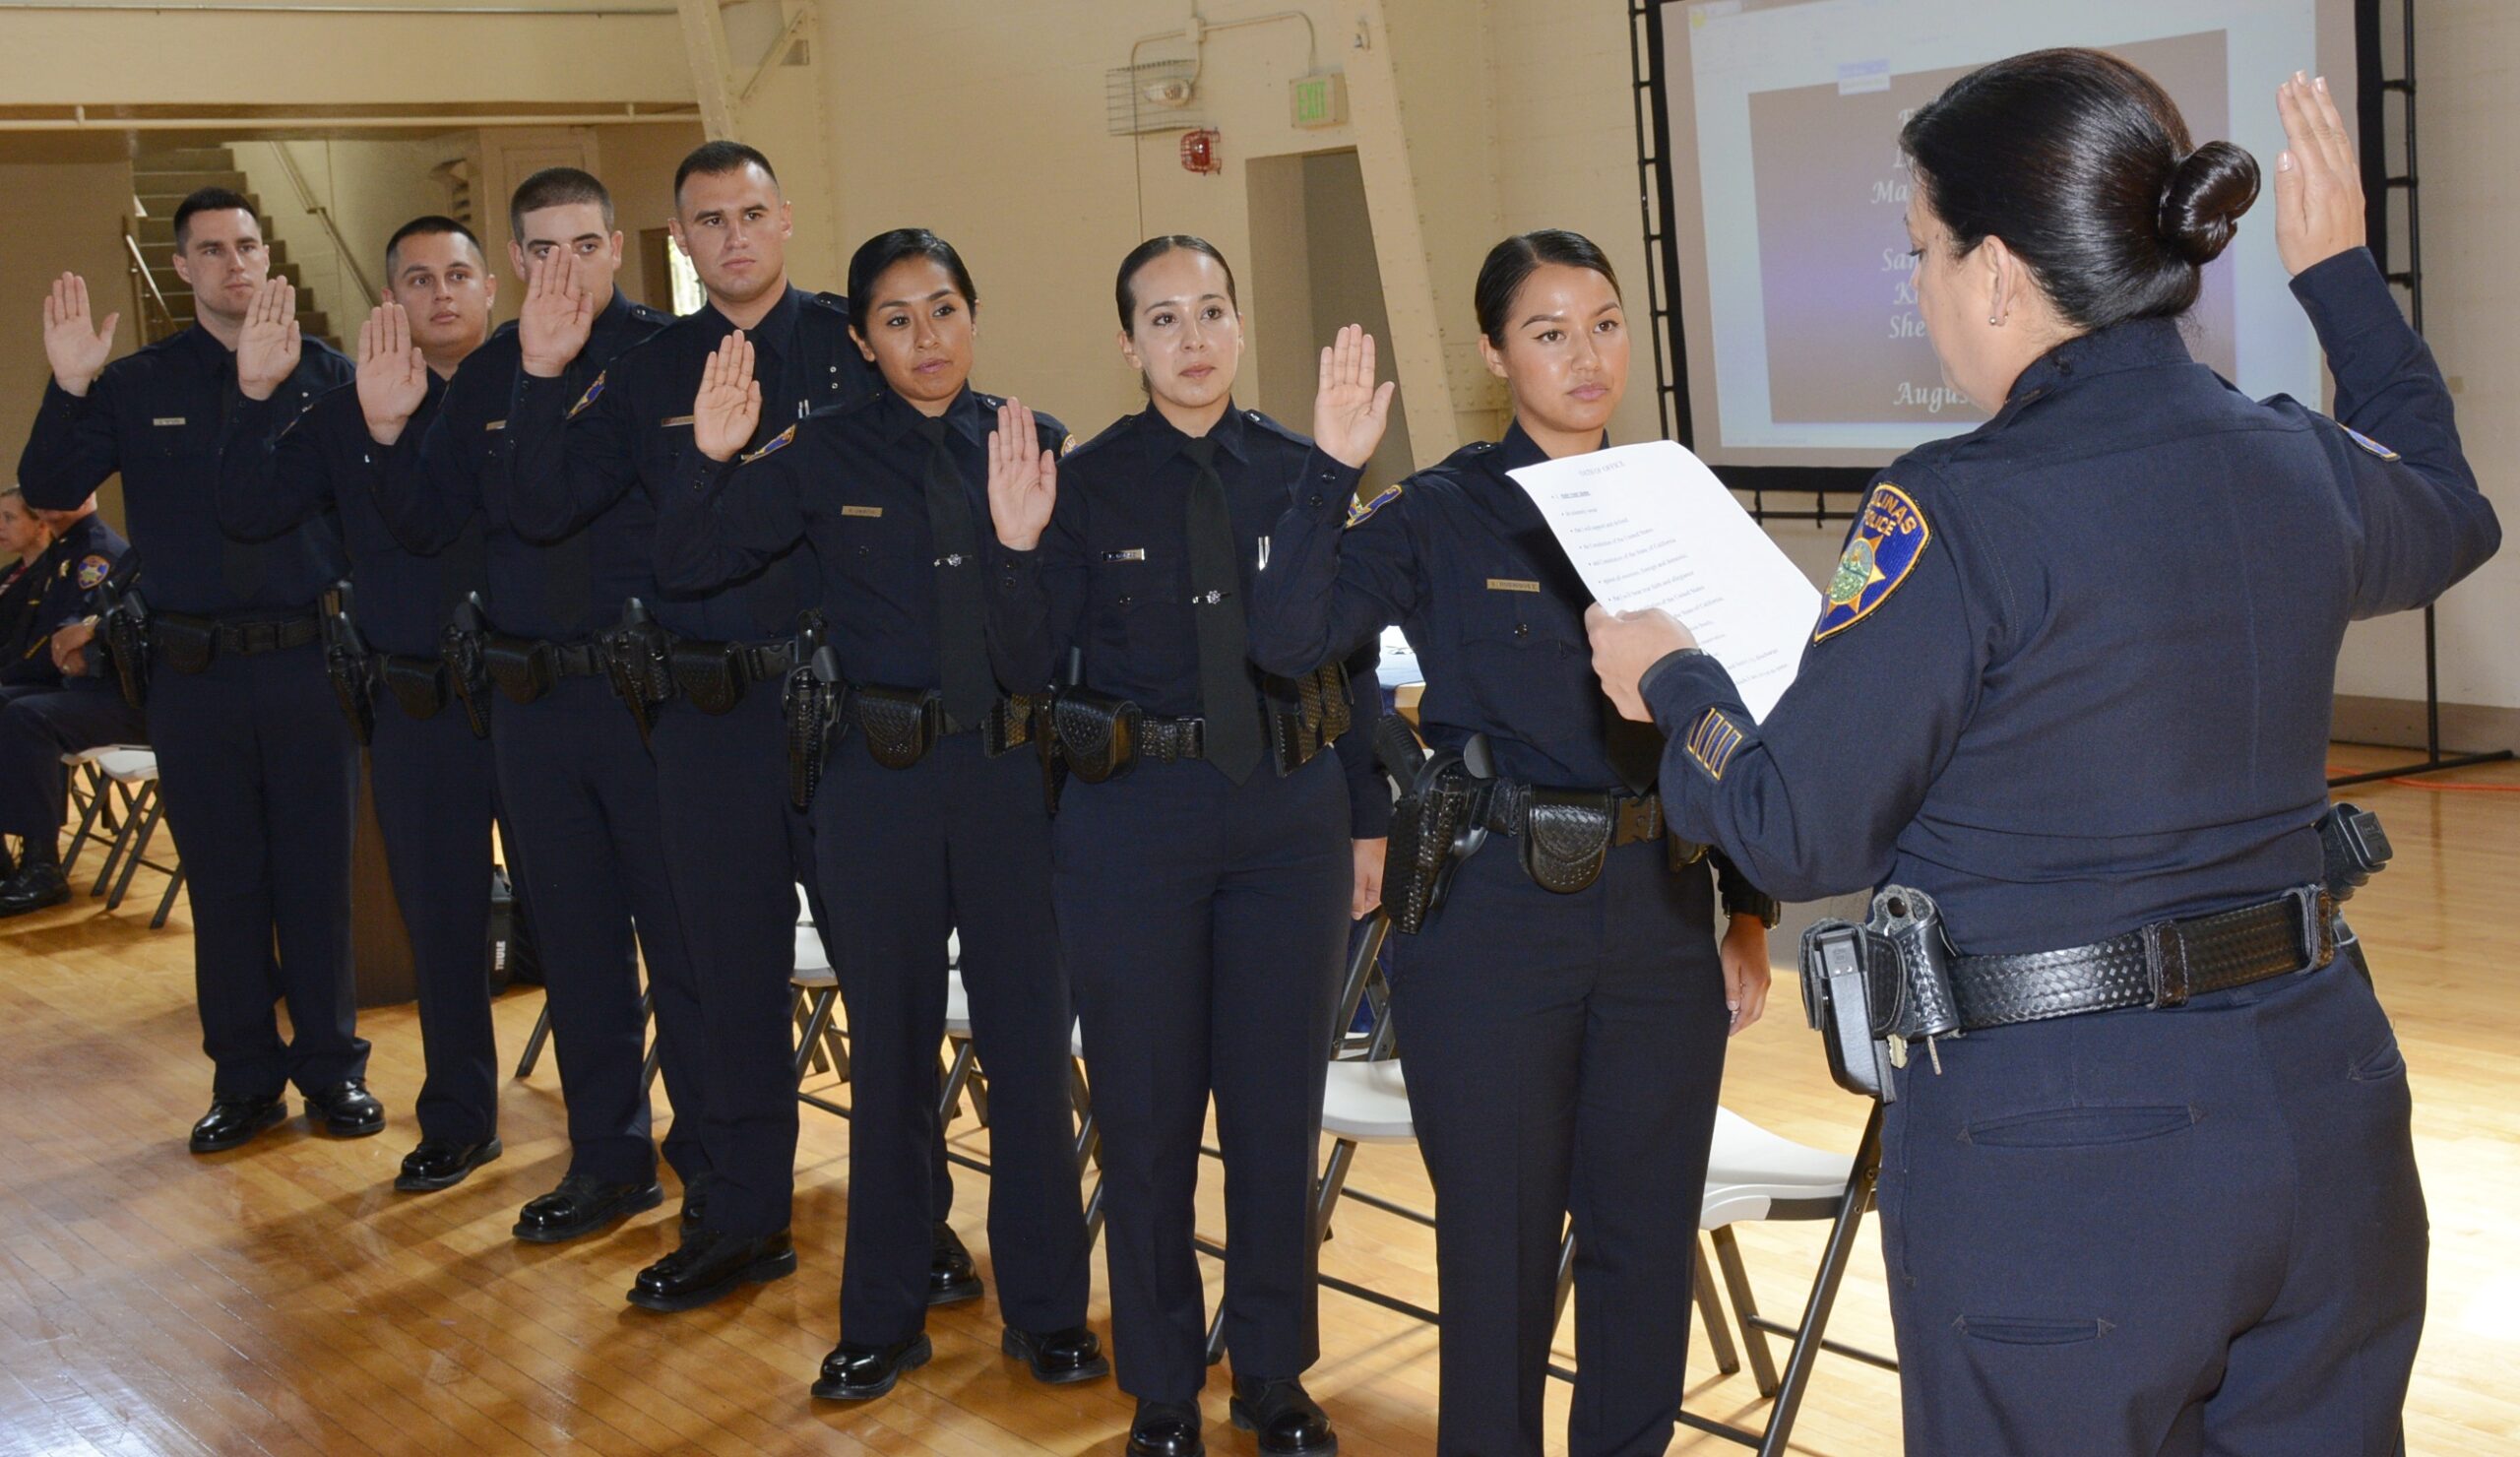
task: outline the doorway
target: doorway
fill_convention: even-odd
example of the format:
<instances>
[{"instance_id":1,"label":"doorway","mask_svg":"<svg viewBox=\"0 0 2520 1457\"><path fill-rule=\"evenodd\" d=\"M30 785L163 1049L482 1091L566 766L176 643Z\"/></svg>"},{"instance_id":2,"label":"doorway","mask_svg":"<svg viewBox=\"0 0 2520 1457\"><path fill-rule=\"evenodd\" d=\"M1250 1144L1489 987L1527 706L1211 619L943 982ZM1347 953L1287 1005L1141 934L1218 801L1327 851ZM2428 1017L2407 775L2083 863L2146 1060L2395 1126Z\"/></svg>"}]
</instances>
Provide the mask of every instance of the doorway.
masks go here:
<instances>
[{"instance_id":1,"label":"doorway","mask_svg":"<svg viewBox=\"0 0 2520 1457\"><path fill-rule=\"evenodd\" d=\"M1252 159L1246 166L1251 241L1246 302L1260 381L1257 407L1294 429L1309 431L1319 351L1345 324L1359 323L1376 338L1378 366L1386 376L1397 376L1396 355L1357 153L1347 150ZM1395 405L1384 440L1367 466L1360 491L1367 496L1416 469L1406 417Z\"/></svg>"}]
</instances>

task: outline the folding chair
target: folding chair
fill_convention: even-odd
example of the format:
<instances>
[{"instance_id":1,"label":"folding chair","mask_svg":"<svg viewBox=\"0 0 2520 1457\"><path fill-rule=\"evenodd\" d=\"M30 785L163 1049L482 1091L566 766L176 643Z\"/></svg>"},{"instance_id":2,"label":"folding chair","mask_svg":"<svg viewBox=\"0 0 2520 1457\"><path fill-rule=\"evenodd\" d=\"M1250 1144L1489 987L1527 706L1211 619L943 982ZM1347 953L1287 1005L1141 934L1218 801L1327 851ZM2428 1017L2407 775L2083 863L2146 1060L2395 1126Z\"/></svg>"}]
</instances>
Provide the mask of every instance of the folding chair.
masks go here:
<instances>
[{"instance_id":1,"label":"folding chair","mask_svg":"<svg viewBox=\"0 0 2520 1457\"><path fill-rule=\"evenodd\" d=\"M184 879L180 858L167 862L147 860L146 853L164 816L164 805L158 789L158 762L153 751L144 747L115 747L93 751L88 760L99 778L73 851L81 850L98 804L111 792L121 797L120 823L90 895L105 894L109 881L112 886L105 909L117 910L125 898L137 869L144 864L166 874L170 880L151 922L152 929L163 927Z\"/></svg>"}]
</instances>

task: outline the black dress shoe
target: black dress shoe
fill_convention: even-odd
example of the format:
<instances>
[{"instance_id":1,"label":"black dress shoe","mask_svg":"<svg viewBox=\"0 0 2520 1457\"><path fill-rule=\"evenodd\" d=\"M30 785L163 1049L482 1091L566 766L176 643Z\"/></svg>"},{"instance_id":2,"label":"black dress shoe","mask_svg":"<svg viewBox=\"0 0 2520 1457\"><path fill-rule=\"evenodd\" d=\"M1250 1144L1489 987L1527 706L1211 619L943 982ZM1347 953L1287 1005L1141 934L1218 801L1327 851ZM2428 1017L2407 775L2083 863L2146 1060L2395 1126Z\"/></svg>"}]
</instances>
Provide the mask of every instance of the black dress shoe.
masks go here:
<instances>
[{"instance_id":1,"label":"black dress shoe","mask_svg":"<svg viewBox=\"0 0 2520 1457\"><path fill-rule=\"evenodd\" d=\"M564 1176L556 1189L526 1204L513 1230L515 1237L528 1242L548 1243L560 1242L593 1233L630 1215L658 1207L664 1199L662 1187L654 1178L642 1183L615 1183L574 1173Z\"/></svg>"},{"instance_id":2,"label":"black dress shoe","mask_svg":"<svg viewBox=\"0 0 2520 1457\"><path fill-rule=\"evenodd\" d=\"M969 1251L951 1228L943 1222L936 1222L932 1232L931 1258L926 1299L929 1306L940 1306L976 1300L982 1298L983 1289Z\"/></svg>"},{"instance_id":3,"label":"black dress shoe","mask_svg":"<svg viewBox=\"0 0 2520 1457\"><path fill-rule=\"evenodd\" d=\"M1053 1332L1034 1333L1007 1326L1002 1337L1002 1352L1026 1360L1036 1380L1047 1384L1067 1384L1091 1380L1110 1373L1110 1361L1102 1354L1098 1335L1083 1325Z\"/></svg>"},{"instance_id":4,"label":"black dress shoe","mask_svg":"<svg viewBox=\"0 0 2520 1457\"><path fill-rule=\"evenodd\" d=\"M1139 1401L1126 1449L1128 1457L1204 1457L1201 1411L1195 1403Z\"/></svg>"},{"instance_id":5,"label":"black dress shoe","mask_svg":"<svg viewBox=\"0 0 2520 1457\"><path fill-rule=\"evenodd\" d=\"M310 1120L320 1117L325 1131L332 1136L346 1138L371 1136L385 1127L386 1116L382 1104L367 1091L362 1080L353 1079L307 1095L305 1108Z\"/></svg>"},{"instance_id":6,"label":"black dress shoe","mask_svg":"<svg viewBox=\"0 0 2520 1457\"><path fill-rule=\"evenodd\" d=\"M404 1160L393 1187L403 1191L432 1191L445 1189L463 1181L473 1169L500 1158L504 1150L496 1135L478 1142L468 1143L457 1140L425 1137Z\"/></svg>"},{"instance_id":7,"label":"black dress shoe","mask_svg":"<svg viewBox=\"0 0 2520 1457\"><path fill-rule=\"evenodd\" d=\"M190 1151L199 1155L236 1148L284 1120L287 1111L283 1097L216 1099L207 1113L193 1125L189 1140Z\"/></svg>"},{"instance_id":8,"label":"black dress shoe","mask_svg":"<svg viewBox=\"0 0 2520 1457\"><path fill-rule=\"evenodd\" d=\"M880 1346L841 1342L825 1359L810 1394L817 1399L836 1401L861 1401L880 1397L893 1389L902 1374L926 1363L932 1358L932 1346L923 1331L908 1339Z\"/></svg>"},{"instance_id":9,"label":"black dress shoe","mask_svg":"<svg viewBox=\"0 0 2520 1457\"><path fill-rule=\"evenodd\" d=\"M0 919L25 915L66 903L71 896L64 872L56 860L20 866L0 882Z\"/></svg>"},{"instance_id":10,"label":"black dress shoe","mask_svg":"<svg viewBox=\"0 0 2520 1457\"><path fill-rule=\"evenodd\" d=\"M639 1272L626 1298L631 1304L665 1313L705 1306L747 1283L765 1283L793 1273L798 1265L788 1231L747 1239L700 1229L691 1233L677 1249Z\"/></svg>"},{"instance_id":11,"label":"black dress shoe","mask_svg":"<svg viewBox=\"0 0 2520 1457\"><path fill-rule=\"evenodd\" d=\"M1296 1378L1266 1380L1236 1376L1229 1411L1231 1422L1238 1428L1257 1432L1259 1451L1271 1457L1311 1457L1338 1452L1338 1438L1325 1413Z\"/></svg>"}]
</instances>

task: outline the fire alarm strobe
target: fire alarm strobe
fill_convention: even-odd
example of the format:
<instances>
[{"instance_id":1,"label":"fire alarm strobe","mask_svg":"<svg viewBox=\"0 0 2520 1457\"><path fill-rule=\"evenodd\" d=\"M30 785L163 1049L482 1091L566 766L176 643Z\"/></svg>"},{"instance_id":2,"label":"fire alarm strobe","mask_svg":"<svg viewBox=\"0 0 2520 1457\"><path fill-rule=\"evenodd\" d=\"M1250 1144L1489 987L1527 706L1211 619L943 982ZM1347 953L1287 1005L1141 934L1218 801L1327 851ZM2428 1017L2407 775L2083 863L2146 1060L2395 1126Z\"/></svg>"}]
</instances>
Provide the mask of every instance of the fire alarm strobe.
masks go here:
<instances>
[{"instance_id":1,"label":"fire alarm strobe","mask_svg":"<svg viewBox=\"0 0 2520 1457\"><path fill-rule=\"evenodd\" d=\"M1179 145L1180 159L1184 169L1194 173L1214 174L1223 170L1219 132L1213 129L1200 129L1182 133Z\"/></svg>"}]
</instances>

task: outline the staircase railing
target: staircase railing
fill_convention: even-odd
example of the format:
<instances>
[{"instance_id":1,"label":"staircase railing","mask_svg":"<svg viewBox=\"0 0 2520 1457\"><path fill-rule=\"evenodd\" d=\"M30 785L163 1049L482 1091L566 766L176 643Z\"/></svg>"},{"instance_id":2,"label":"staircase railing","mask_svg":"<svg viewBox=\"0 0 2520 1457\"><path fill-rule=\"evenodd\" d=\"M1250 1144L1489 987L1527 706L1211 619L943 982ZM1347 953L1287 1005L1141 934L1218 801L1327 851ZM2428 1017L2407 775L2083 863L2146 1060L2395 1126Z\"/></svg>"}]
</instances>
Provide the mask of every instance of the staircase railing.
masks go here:
<instances>
[{"instance_id":1,"label":"staircase railing","mask_svg":"<svg viewBox=\"0 0 2520 1457\"><path fill-rule=\"evenodd\" d=\"M363 309L381 296L373 283L369 280L328 207L318 202L303 172L284 142L275 141L268 145L290 183L303 210L320 221L336 253L340 264L358 288L355 306Z\"/></svg>"},{"instance_id":2,"label":"staircase railing","mask_svg":"<svg viewBox=\"0 0 2520 1457\"><path fill-rule=\"evenodd\" d=\"M142 343L154 343L174 333L181 327L143 251L131 219L125 218L122 232L129 263L134 315Z\"/></svg>"}]
</instances>

